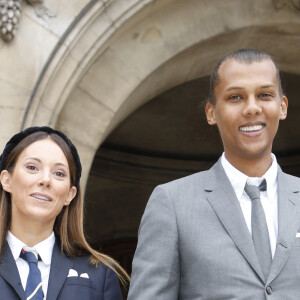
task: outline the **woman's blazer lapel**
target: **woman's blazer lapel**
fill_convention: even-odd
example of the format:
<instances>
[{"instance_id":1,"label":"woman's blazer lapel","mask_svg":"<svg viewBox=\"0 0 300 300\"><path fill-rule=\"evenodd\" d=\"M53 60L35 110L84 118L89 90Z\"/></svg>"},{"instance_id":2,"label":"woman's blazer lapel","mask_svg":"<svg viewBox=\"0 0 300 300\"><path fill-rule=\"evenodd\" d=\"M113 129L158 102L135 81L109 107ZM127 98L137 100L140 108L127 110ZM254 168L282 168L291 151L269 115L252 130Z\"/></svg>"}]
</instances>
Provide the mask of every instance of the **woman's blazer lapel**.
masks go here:
<instances>
[{"instance_id":1,"label":"woman's blazer lapel","mask_svg":"<svg viewBox=\"0 0 300 300\"><path fill-rule=\"evenodd\" d=\"M60 249L60 245L58 241L56 239L56 242L53 248L53 252L52 256L50 272L49 279L47 295L47 300L56 300L67 278L69 271L73 266L73 261L62 253Z\"/></svg>"},{"instance_id":2,"label":"woman's blazer lapel","mask_svg":"<svg viewBox=\"0 0 300 300\"><path fill-rule=\"evenodd\" d=\"M0 267L0 277L1 275L15 291L22 300L27 298L26 297L25 292L22 286L21 281L17 267L14 258L10 249L7 242L5 240L5 243L3 251L1 258ZM6 290L1 290L1 295L5 295Z\"/></svg>"}]
</instances>

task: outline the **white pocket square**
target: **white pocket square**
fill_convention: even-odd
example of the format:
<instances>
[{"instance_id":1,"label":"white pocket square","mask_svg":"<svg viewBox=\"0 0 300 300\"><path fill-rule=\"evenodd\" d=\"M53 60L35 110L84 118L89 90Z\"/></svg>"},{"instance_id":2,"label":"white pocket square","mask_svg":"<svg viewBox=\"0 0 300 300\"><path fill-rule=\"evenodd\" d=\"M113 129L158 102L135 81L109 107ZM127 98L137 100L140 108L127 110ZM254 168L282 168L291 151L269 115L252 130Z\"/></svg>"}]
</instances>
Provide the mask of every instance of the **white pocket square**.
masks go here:
<instances>
[{"instance_id":1,"label":"white pocket square","mask_svg":"<svg viewBox=\"0 0 300 300\"><path fill-rule=\"evenodd\" d=\"M72 269L70 269L67 277L78 277L78 272L76 270Z\"/></svg>"},{"instance_id":2,"label":"white pocket square","mask_svg":"<svg viewBox=\"0 0 300 300\"><path fill-rule=\"evenodd\" d=\"M300 237L300 232L297 232L296 235L296 237Z\"/></svg>"},{"instance_id":3,"label":"white pocket square","mask_svg":"<svg viewBox=\"0 0 300 300\"><path fill-rule=\"evenodd\" d=\"M85 278L89 278L89 275L86 273L82 273L80 276L80 277Z\"/></svg>"}]
</instances>

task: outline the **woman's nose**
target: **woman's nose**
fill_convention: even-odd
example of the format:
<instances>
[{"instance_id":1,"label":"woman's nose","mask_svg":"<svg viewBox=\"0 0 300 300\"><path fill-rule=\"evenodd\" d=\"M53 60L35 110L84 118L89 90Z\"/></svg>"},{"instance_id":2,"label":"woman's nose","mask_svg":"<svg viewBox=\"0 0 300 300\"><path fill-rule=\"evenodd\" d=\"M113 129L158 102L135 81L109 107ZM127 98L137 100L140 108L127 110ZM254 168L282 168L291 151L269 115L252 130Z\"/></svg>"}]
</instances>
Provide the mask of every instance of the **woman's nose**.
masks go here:
<instances>
[{"instance_id":1,"label":"woman's nose","mask_svg":"<svg viewBox=\"0 0 300 300\"><path fill-rule=\"evenodd\" d=\"M42 175L40 179L39 184L41 186L50 186L51 184L51 177L49 172L42 172L44 173L40 175Z\"/></svg>"}]
</instances>

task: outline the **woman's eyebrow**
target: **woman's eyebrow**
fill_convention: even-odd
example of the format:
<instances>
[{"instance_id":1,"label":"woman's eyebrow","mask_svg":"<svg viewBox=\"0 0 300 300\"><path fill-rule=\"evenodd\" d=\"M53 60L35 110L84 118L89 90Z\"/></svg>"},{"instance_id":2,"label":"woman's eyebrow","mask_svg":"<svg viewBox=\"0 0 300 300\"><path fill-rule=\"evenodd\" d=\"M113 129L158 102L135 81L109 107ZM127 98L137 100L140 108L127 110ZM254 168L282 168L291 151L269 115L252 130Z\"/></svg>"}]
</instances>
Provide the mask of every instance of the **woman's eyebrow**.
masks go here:
<instances>
[{"instance_id":1,"label":"woman's eyebrow","mask_svg":"<svg viewBox=\"0 0 300 300\"><path fill-rule=\"evenodd\" d=\"M25 158L25 161L30 160L35 160L39 162L40 162L42 161L38 158L34 157L29 157Z\"/></svg>"},{"instance_id":2,"label":"woman's eyebrow","mask_svg":"<svg viewBox=\"0 0 300 300\"><path fill-rule=\"evenodd\" d=\"M24 161L30 160L34 160L40 163L42 163L41 159L34 157L28 157L24 159L26 160ZM66 168L68 167L63 163L59 162L55 163L54 165L58 166L62 166Z\"/></svg>"}]
</instances>

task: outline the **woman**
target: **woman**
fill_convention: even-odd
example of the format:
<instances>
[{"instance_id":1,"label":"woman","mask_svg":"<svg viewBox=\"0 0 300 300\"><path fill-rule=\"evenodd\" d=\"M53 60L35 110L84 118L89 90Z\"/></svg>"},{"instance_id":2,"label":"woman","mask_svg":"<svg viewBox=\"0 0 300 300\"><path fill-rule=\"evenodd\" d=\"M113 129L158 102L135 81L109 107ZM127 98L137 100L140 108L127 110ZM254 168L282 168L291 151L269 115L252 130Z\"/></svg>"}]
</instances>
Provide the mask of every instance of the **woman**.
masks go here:
<instances>
[{"instance_id":1,"label":"woman","mask_svg":"<svg viewBox=\"0 0 300 300\"><path fill-rule=\"evenodd\" d=\"M83 229L83 201L80 192L81 163L76 148L62 132L46 127L30 127L12 137L5 147L0 159L0 259L0 300L29 299L34 300L77 299L84 300L95 299L122 300L118 278L124 283L129 279L127 273L111 258L92 249L85 240Z\"/></svg>"}]
</instances>

